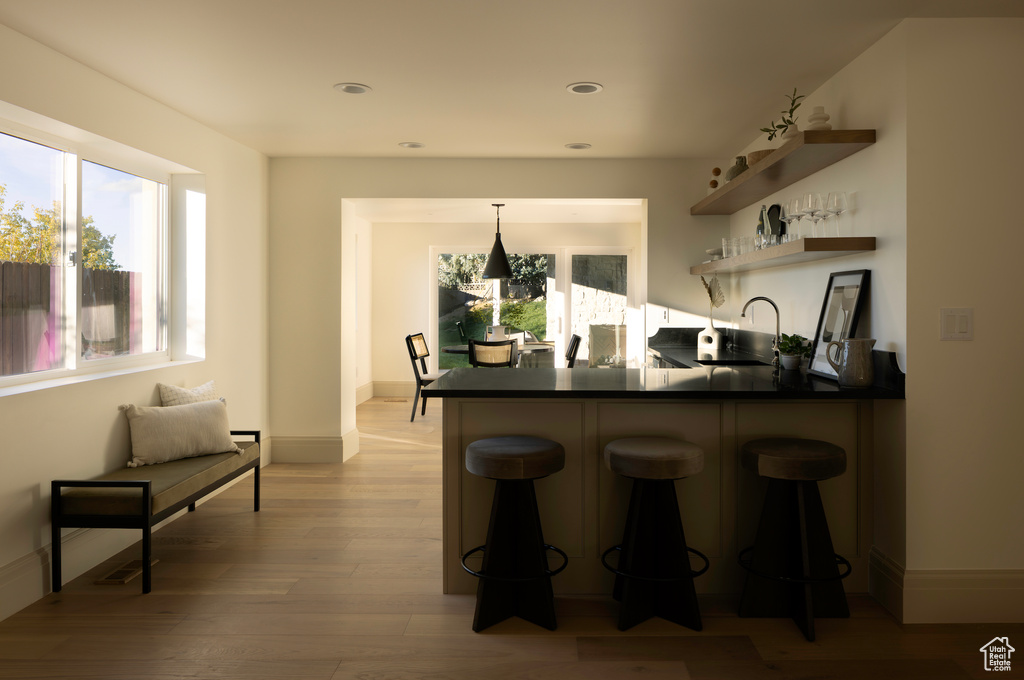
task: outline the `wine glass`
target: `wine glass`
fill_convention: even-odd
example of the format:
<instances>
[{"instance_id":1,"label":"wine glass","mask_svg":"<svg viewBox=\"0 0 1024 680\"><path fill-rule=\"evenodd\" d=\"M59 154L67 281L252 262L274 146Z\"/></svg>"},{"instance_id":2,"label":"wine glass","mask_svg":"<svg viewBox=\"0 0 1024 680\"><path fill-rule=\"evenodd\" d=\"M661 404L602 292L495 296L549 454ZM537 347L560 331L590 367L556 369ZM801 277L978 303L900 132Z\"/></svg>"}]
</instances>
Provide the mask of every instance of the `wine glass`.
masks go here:
<instances>
[{"instance_id":1,"label":"wine glass","mask_svg":"<svg viewBox=\"0 0 1024 680\"><path fill-rule=\"evenodd\" d=\"M848 210L847 196L845 192L829 192L825 210L828 215L836 217L836 237L841 236L841 225L839 216Z\"/></svg>"},{"instance_id":2,"label":"wine glass","mask_svg":"<svg viewBox=\"0 0 1024 680\"><path fill-rule=\"evenodd\" d=\"M812 230L812 236L817 238L817 223L821 221L824 215L822 196L820 193L809 192L804 194L801 203L801 213L813 222Z\"/></svg>"},{"instance_id":3,"label":"wine glass","mask_svg":"<svg viewBox=\"0 0 1024 680\"><path fill-rule=\"evenodd\" d=\"M788 203L783 203L779 205L779 219L785 226L782 231L785 233L780 234L779 242L782 243L788 242L790 238L790 223L794 220L790 216L788 210Z\"/></svg>"},{"instance_id":4,"label":"wine glass","mask_svg":"<svg viewBox=\"0 0 1024 680\"><path fill-rule=\"evenodd\" d=\"M787 210L790 221L789 227L787 230L790 234L790 240L796 240L802 238L800 231L799 223L803 217L801 210L801 198L793 198L787 202L788 207Z\"/></svg>"}]
</instances>

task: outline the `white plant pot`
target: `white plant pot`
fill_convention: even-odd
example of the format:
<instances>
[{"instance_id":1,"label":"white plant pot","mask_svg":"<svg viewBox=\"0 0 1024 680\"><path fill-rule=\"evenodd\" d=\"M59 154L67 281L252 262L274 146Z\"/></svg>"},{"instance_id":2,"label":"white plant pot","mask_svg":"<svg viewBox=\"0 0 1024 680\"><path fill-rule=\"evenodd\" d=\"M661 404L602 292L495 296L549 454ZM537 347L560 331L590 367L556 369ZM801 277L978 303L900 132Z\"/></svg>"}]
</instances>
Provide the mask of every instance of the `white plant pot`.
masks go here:
<instances>
[{"instance_id":1,"label":"white plant pot","mask_svg":"<svg viewBox=\"0 0 1024 680\"><path fill-rule=\"evenodd\" d=\"M802 357L799 355L787 355L783 354L780 355L781 365L784 370L791 370L798 369L800 366Z\"/></svg>"}]
</instances>

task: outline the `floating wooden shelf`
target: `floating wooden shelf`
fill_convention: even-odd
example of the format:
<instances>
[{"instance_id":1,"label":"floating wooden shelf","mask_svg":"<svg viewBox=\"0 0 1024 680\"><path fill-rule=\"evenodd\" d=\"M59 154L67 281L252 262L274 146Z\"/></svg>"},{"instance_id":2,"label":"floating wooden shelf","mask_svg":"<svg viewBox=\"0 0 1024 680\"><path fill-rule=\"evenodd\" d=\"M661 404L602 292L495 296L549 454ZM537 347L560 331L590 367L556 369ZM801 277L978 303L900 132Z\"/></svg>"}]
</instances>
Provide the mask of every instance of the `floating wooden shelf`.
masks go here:
<instances>
[{"instance_id":1,"label":"floating wooden shelf","mask_svg":"<svg viewBox=\"0 0 1024 680\"><path fill-rule=\"evenodd\" d=\"M731 181L690 208L691 215L730 215L814 173L875 143L876 130L830 130L826 131L803 131Z\"/></svg>"},{"instance_id":2,"label":"floating wooden shelf","mask_svg":"<svg viewBox=\"0 0 1024 680\"><path fill-rule=\"evenodd\" d=\"M735 272L769 268L809 261L843 256L875 250L875 237L833 237L829 238L805 238L795 241L754 251L737 256L704 263L690 267L690 273L694 275L721 272Z\"/></svg>"}]
</instances>

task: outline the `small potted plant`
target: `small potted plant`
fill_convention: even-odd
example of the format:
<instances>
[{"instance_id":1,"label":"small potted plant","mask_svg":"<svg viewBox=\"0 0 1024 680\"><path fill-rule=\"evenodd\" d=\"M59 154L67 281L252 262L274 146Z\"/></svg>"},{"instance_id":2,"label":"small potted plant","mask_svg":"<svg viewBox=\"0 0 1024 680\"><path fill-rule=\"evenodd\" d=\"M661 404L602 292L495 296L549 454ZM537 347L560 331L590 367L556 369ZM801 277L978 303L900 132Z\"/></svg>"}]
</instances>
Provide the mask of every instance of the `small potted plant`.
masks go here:
<instances>
[{"instance_id":1,"label":"small potted plant","mask_svg":"<svg viewBox=\"0 0 1024 680\"><path fill-rule=\"evenodd\" d=\"M802 357L809 357L811 354L811 348L806 338L798 334L789 335L782 333L779 345L780 359L783 369L790 370L799 368Z\"/></svg>"},{"instance_id":2,"label":"small potted plant","mask_svg":"<svg viewBox=\"0 0 1024 680\"><path fill-rule=\"evenodd\" d=\"M781 121L777 123L773 121L769 127L761 128L761 131L768 133L768 141L772 141L777 135L783 138L788 138L790 132L795 134L798 130L796 123L797 118L794 114L805 95L798 95L795 87L792 95L786 95L790 100L790 106L787 112L783 109Z\"/></svg>"}]
</instances>

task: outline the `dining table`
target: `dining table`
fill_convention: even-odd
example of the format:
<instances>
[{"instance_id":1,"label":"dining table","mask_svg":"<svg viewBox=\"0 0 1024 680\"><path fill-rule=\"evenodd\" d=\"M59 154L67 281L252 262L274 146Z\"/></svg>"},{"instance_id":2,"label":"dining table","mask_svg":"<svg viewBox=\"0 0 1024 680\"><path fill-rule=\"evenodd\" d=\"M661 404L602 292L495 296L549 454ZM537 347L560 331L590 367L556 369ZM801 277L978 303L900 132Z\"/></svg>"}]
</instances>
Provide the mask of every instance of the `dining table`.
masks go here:
<instances>
[{"instance_id":1,"label":"dining table","mask_svg":"<svg viewBox=\"0 0 1024 680\"><path fill-rule=\"evenodd\" d=\"M554 345L540 342L527 342L518 345L518 350L520 354L536 354L548 352L554 352ZM444 353L453 354L469 354L468 344L462 344L460 345L443 346L440 351Z\"/></svg>"}]
</instances>

